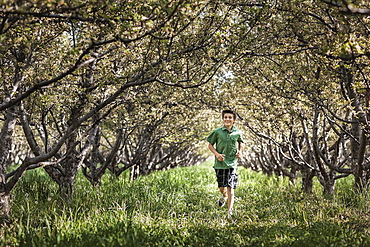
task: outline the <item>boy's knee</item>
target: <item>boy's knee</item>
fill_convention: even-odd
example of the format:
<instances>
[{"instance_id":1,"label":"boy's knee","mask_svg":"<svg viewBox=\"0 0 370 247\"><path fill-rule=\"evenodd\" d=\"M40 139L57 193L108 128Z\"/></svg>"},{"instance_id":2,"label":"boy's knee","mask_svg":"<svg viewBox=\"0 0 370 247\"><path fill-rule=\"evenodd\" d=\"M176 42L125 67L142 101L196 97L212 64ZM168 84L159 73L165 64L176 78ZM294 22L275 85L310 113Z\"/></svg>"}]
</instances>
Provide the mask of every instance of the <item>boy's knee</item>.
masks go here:
<instances>
[{"instance_id":1,"label":"boy's knee","mask_svg":"<svg viewBox=\"0 0 370 247\"><path fill-rule=\"evenodd\" d=\"M227 190L225 187L219 187L220 192L225 196L226 196L228 191Z\"/></svg>"},{"instance_id":2,"label":"boy's knee","mask_svg":"<svg viewBox=\"0 0 370 247\"><path fill-rule=\"evenodd\" d=\"M234 189L228 187L227 192L230 196L233 196L234 194Z\"/></svg>"}]
</instances>

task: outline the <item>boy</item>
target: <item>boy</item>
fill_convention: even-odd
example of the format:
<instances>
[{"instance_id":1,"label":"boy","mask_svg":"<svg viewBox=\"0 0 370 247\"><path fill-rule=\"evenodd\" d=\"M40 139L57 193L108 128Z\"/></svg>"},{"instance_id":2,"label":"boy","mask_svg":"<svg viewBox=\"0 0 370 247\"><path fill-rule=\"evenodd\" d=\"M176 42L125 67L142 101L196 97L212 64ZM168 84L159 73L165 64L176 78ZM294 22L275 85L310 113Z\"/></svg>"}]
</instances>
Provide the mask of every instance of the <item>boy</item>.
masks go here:
<instances>
[{"instance_id":1,"label":"boy","mask_svg":"<svg viewBox=\"0 0 370 247\"><path fill-rule=\"evenodd\" d=\"M238 180L238 176L236 172L238 159L242 157L242 144L243 142L241 132L233 125L236 120L236 113L231 110L222 110L222 117L224 126L220 128L213 130L207 138L208 143L208 147L215 156L215 160L214 167L219 189L222 195L218 202L220 207L224 206L227 200L228 206L228 215L231 216L233 212L234 196L234 189L236 189Z\"/></svg>"}]
</instances>

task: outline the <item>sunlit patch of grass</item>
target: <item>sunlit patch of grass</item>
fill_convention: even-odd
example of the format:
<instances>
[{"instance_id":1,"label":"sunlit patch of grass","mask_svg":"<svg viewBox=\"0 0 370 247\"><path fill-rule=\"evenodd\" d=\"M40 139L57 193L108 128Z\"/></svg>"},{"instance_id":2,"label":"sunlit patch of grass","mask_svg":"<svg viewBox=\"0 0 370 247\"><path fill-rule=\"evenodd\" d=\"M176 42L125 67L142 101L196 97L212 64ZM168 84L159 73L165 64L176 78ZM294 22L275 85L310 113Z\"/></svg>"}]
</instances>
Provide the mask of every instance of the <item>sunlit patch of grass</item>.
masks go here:
<instances>
[{"instance_id":1,"label":"sunlit patch of grass","mask_svg":"<svg viewBox=\"0 0 370 247\"><path fill-rule=\"evenodd\" d=\"M80 173L77 180L74 201L67 203L58 197L56 184L41 170L28 173L16 189L12 197L12 214L14 218L13 224L2 229L2 245L19 246L363 246L370 245L370 221L369 204L365 195L357 195L352 191L353 180L349 177L337 183L336 195L331 198L326 198L321 195L322 191L316 180L313 194L307 195L301 192L299 183L293 185L285 178L270 177L239 167L240 182L236 191L235 214L231 219L227 217L226 208L220 208L216 205L219 195L211 160L200 166L180 168L163 172L156 172L130 182L127 175L123 178L115 179L108 174L103 177L103 184L101 188L93 188Z\"/></svg>"}]
</instances>

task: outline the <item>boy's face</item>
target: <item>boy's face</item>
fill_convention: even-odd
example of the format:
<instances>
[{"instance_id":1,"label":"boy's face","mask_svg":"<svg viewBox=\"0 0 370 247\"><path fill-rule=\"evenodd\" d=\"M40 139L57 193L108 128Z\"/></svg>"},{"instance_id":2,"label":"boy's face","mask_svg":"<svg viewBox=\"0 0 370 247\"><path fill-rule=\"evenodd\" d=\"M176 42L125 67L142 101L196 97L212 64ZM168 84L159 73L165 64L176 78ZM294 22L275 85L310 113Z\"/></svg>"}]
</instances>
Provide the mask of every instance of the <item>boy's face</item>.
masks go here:
<instances>
[{"instance_id":1,"label":"boy's face","mask_svg":"<svg viewBox=\"0 0 370 247\"><path fill-rule=\"evenodd\" d=\"M223 117L223 121L226 128L230 129L233 125L235 121L233 114L229 113L225 113Z\"/></svg>"}]
</instances>

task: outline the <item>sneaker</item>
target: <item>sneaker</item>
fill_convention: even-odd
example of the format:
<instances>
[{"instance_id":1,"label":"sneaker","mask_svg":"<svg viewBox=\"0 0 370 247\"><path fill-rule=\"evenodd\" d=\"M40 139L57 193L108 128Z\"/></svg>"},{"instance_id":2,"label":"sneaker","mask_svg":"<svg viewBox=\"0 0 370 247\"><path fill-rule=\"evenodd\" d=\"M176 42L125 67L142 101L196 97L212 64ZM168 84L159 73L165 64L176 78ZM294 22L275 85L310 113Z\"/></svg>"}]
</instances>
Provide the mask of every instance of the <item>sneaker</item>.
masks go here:
<instances>
[{"instance_id":1,"label":"sneaker","mask_svg":"<svg viewBox=\"0 0 370 247\"><path fill-rule=\"evenodd\" d=\"M233 209L232 209L228 211L228 216L229 218L232 217L233 213Z\"/></svg>"},{"instance_id":2,"label":"sneaker","mask_svg":"<svg viewBox=\"0 0 370 247\"><path fill-rule=\"evenodd\" d=\"M226 203L227 197L226 198L222 197L221 197L218 202L219 207L223 207Z\"/></svg>"}]
</instances>

